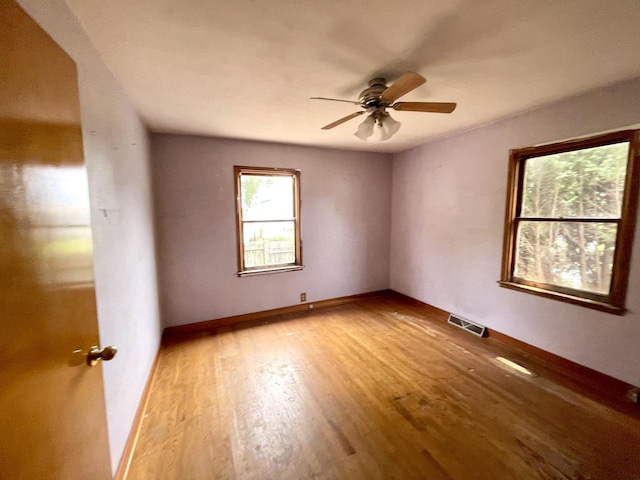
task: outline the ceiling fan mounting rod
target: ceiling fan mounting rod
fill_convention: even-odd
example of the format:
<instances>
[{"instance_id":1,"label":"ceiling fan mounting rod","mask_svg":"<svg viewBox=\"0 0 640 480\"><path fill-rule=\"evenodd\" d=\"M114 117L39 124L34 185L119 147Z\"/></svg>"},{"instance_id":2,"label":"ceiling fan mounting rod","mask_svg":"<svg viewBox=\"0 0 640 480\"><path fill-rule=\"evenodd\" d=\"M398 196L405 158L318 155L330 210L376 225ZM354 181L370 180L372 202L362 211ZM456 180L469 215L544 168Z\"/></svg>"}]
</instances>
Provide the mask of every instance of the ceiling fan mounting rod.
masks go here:
<instances>
[{"instance_id":1,"label":"ceiling fan mounting rod","mask_svg":"<svg viewBox=\"0 0 640 480\"><path fill-rule=\"evenodd\" d=\"M377 85L381 85L385 87L386 89L386 79L382 77L376 77L369 81L369 86L371 87Z\"/></svg>"}]
</instances>

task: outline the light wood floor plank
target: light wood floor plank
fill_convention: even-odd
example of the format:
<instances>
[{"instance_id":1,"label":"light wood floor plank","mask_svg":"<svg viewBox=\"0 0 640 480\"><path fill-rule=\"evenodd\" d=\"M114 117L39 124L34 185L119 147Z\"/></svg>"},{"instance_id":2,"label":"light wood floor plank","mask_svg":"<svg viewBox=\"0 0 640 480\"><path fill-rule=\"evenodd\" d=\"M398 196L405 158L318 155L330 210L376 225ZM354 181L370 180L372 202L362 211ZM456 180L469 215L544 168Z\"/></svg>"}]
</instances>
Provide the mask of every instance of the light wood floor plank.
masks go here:
<instances>
[{"instance_id":1,"label":"light wood floor plank","mask_svg":"<svg viewBox=\"0 0 640 480\"><path fill-rule=\"evenodd\" d=\"M220 328L215 332L195 334L165 345L130 469L128 480L291 479L419 479L442 480L528 479L617 480L640 479L640 421L548 380L542 365L526 364L534 373L529 377L497 362L498 354L521 362L518 353L430 319L415 307L395 299L375 298L307 313L286 315L266 321Z\"/></svg>"}]
</instances>

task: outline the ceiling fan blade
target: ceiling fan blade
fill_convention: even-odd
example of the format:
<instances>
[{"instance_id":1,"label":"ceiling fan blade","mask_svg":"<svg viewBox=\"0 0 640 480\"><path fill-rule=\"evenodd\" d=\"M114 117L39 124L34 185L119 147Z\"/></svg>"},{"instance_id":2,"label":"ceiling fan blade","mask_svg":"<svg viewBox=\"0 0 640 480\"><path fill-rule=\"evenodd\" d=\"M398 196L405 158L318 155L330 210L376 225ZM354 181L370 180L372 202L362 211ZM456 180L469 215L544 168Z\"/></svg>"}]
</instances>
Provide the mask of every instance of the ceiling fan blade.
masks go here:
<instances>
[{"instance_id":1,"label":"ceiling fan blade","mask_svg":"<svg viewBox=\"0 0 640 480\"><path fill-rule=\"evenodd\" d=\"M310 99L326 100L331 101L343 102L350 103L356 105L360 105L359 102L350 100L335 99L331 98L323 97L310 97Z\"/></svg>"},{"instance_id":2,"label":"ceiling fan blade","mask_svg":"<svg viewBox=\"0 0 640 480\"><path fill-rule=\"evenodd\" d=\"M361 115L365 113L365 111L359 111L361 112L356 112L340 119L325 126L321 129L326 130L331 129L356 117Z\"/></svg>"},{"instance_id":3,"label":"ceiling fan blade","mask_svg":"<svg viewBox=\"0 0 640 480\"><path fill-rule=\"evenodd\" d=\"M418 74L413 72L406 72L395 82L382 93L380 98L384 102L391 103L402 96L418 87L426 82L425 78Z\"/></svg>"},{"instance_id":4,"label":"ceiling fan blade","mask_svg":"<svg viewBox=\"0 0 640 480\"><path fill-rule=\"evenodd\" d=\"M427 112L440 113L452 113L455 109L457 105L456 103L439 102L398 102L391 106L394 110L401 111Z\"/></svg>"}]
</instances>

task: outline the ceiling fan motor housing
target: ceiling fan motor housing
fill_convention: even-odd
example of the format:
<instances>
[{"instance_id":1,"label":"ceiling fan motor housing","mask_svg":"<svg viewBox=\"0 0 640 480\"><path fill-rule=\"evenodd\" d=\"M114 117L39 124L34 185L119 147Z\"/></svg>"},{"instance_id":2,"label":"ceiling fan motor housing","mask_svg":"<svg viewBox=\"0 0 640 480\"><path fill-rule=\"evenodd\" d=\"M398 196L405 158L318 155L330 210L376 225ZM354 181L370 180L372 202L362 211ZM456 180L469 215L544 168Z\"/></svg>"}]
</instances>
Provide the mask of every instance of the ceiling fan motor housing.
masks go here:
<instances>
[{"instance_id":1,"label":"ceiling fan motor housing","mask_svg":"<svg viewBox=\"0 0 640 480\"><path fill-rule=\"evenodd\" d=\"M388 104L382 102L380 98L381 94L387 89L385 78L374 78L369 83L369 87L361 92L358 99L362 107L366 109L373 108L382 108L387 106Z\"/></svg>"}]
</instances>

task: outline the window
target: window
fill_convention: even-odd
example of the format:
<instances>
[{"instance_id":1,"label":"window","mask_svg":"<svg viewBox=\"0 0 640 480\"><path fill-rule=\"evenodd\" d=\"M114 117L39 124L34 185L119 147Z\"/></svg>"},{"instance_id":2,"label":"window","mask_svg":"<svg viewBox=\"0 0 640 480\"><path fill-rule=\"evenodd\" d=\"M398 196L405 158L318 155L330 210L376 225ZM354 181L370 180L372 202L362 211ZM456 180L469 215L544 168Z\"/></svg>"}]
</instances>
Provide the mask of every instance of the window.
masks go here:
<instances>
[{"instance_id":1,"label":"window","mask_svg":"<svg viewBox=\"0 0 640 480\"><path fill-rule=\"evenodd\" d=\"M510 158L501 285L613 313L624 314L624 309L636 215L638 188L638 131L623 131L589 138L542 146L511 150Z\"/></svg>"},{"instance_id":2,"label":"window","mask_svg":"<svg viewBox=\"0 0 640 480\"><path fill-rule=\"evenodd\" d=\"M300 171L291 169L234 166L238 237L238 263L240 276L262 273L296 270L302 269L300 223Z\"/></svg>"}]
</instances>

